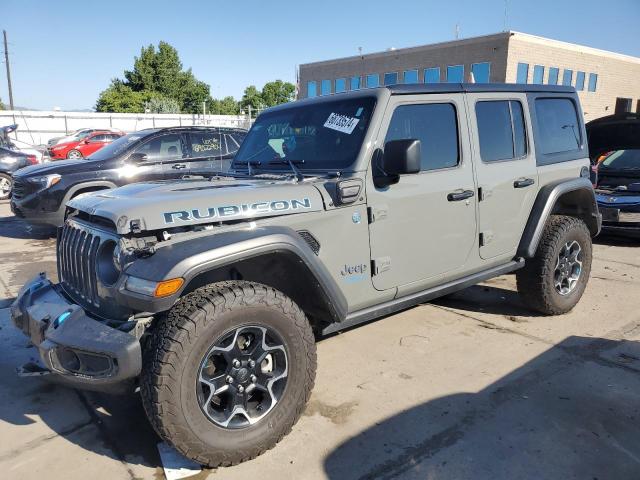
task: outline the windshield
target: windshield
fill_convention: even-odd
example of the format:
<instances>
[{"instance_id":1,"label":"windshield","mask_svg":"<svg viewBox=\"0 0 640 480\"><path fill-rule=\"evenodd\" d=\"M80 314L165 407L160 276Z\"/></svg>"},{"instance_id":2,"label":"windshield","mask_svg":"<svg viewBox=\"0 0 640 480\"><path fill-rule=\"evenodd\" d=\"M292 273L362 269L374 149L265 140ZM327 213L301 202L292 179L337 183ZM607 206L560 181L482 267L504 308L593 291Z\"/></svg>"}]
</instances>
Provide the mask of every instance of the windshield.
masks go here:
<instances>
[{"instance_id":1,"label":"windshield","mask_svg":"<svg viewBox=\"0 0 640 480\"><path fill-rule=\"evenodd\" d=\"M87 160L98 161L106 160L114 157L122 153L131 147L139 140L147 136L148 132L143 133L132 133L121 137L105 146L88 157Z\"/></svg>"},{"instance_id":2,"label":"windshield","mask_svg":"<svg viewBox=\"0 0 640 480\"><path fill-rule=\"evenodd\" d=\"M362 97L353 99L337 99L333 101L296 106L294 103L290 108L265 113L259 116L241 146L235 158L233 166L237 168L246 168L247 162L251 162L252 168L263 169L288 169L283 160L292 161L300 170L327 169L343 170L353 164L360 150L376 101L374 97Z\"/></svg>"},{"instance_id":3,"label":"windshield","mask_svg":"<svg viewBox=\"0 0 640 480\"><path fill-rule=\"evenodd\" d=\"M636 149L631 150L618 150L608 155L605 159L600 162L599 169L624 170L640 170L640 150Z\"/></svg>"}]
</instances>

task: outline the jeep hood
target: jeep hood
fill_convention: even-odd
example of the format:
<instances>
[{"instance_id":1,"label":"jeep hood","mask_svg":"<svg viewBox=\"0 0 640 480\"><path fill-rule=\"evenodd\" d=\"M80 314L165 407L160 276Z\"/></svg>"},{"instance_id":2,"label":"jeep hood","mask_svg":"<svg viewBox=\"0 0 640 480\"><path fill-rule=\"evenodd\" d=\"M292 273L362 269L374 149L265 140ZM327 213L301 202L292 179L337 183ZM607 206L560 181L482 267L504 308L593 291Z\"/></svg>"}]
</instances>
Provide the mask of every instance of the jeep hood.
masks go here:
<instances>
[{"instance_id":1,"label":"jeep hood","mask_svg":"<svg viewBox=\"0 0 640 480\"><path fill-rule=\"evenodd\" d=\"M75 198L68 202L68 206L91 215L109 219L115 224L118 233L123 234L138 231L147 231L202 224L245 220L323 210L324 206L320 193L311 183L250 179L244 180L226 179L222 180L185 180L139 183Z\"/></svg>"},{"instance_id":2,"label":"jeep hood","mask_svg":"<svg viewBox=\"0 0 640 480\"><path fill-rule=\"evenodd\" d=\"M590 158L595 159L607 151L621 150L640 149L640 114L629 113L625 113L598 118L586 124L586 128L589 146Z\"/></svg>"}]
</instances>

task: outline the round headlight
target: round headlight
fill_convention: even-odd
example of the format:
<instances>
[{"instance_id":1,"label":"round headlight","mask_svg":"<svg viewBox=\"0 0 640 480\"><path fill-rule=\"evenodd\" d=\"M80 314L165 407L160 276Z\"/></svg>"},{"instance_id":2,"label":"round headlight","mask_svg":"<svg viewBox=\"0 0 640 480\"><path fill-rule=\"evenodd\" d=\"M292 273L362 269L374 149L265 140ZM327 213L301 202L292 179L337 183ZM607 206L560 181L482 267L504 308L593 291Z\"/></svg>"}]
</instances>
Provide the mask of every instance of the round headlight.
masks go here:
<instances>
[{"instance_id":1,"label":"round headlight","mask_svg":"<svg viewBox=\"0 0 640 480\"><path fill-rule=\"evenodd\" d=\"M109 240L101 245L97 254L96 263L97 273L98 277L103 284L107 286L111 286L115 284L120 275L119 268L116 268L115 255L118 245L114 240Z\"/></svg>"}]
</instances>

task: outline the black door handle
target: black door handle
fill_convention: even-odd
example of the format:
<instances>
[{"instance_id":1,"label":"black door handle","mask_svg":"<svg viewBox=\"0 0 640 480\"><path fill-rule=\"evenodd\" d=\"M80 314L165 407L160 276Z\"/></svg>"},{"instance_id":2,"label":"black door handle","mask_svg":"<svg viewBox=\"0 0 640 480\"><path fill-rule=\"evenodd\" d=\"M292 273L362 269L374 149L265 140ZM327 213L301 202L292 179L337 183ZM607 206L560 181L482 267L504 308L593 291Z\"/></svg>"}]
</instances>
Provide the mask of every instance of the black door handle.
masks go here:
<instances>
[{"instance_id":1,"label":"black door handle","mask_svg":"<svg viewBox=\"0 0 640 480\"><path fill-rule=\"evenodd\" d=\"M172 169L183 169L187 168L187 165L185 164L174 164L172 167Z\"/></svg>"},{"instance_id":2,"label":"black door handle","mask_svg":"<svg viewBox=\"0 0 640 480\"><path fill-rule=\"evenodd\" d=\"M459 201L464 200L470 198L474 196L474 192L471 190L462 190L460 191L452 192L447 195L447 200L450 201Z\"/></svg>"},{"instance_id":3,"label":"black door handle","mask_svg":"<svg viewBox=\"0 0 640 480\"><path fill-rule=\"evenodd\" d=\"M514 188L524 188L532 185L535 183L534 179L528 178L522 178L515 181L514 182Z\"/></svg>"}]
</instances>

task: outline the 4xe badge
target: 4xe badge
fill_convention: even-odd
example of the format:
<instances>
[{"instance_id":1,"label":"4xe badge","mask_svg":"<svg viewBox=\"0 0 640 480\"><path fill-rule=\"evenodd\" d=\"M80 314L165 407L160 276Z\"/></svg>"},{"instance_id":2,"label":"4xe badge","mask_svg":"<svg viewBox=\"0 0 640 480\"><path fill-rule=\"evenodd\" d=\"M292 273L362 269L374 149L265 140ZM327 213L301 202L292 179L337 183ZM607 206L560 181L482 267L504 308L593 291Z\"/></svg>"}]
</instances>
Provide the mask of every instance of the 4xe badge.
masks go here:
<instances>
[{"instance_id":1,"label":"4xe badge","mask_svg":"<svg viewBox=\"0 0 640 480\"><path fill-rule=\"evenodd\" d=\"M342 269L340 273L344 278L347 283L353 283L361 281L365 278L368 267L366 264L361 264L349 265L345 264Z\"/></svg>"}]
</instances>

